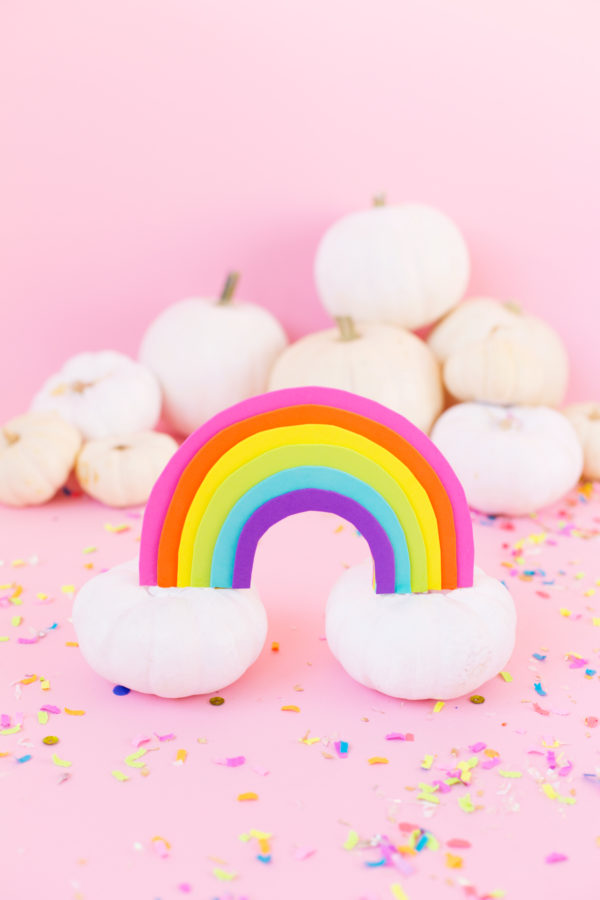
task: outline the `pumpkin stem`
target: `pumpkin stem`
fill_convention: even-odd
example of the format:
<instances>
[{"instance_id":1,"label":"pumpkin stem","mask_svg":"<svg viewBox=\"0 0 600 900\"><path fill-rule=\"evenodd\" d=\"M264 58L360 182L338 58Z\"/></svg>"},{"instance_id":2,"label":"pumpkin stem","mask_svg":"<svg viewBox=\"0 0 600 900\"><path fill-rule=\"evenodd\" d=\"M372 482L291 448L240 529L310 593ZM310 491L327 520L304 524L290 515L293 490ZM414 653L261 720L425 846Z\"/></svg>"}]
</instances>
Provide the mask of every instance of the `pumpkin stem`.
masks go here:
<instances>
[{"instance_id":1,"label":"pumpkin stem","mask_svg":"<svg viewBox=\"0 0 600 900\"><path fill-rule=\"evenodd\" d=\"M6 441L8 446L10 446L16 443L20 440L20 435L16 433L11 432L4 428L2 429L2 433Z\"/></svg>"},{"instance_id":2,"label":"pumpkin stem","mask_svg":"<svg viewBox=\"0 0 600 900\"><path fill-rule=\"evenodd\" d=\"M513 301L507 301L502 304L504 308L513 313L519 315L523 315L523 310L521 306L517 303Z\"/></svg>"},{"instance_id":3,"label":"pumpkin stem","mask_svg":"<svg viewBox=\"0 0 600 900\"><path fill-rule=\"evenodd\" d=\"M339 336L341 341L349 341L358 339L362 336L357 332L353 318L350 316L336 316L335 320L339 330Z\"/></svg>"},{"instance_id":4,"label":"pumpkin stem","mask_svg":"<svg viewBox=\"0 0 600 900\"><path fill-rule=\"evenodd\" d=\"M591 421L599 421L600 419L600 407L595 407L591 409L588 415L588 419Z\"/></svg>"},{"instance_id":5,"label":"pumpkin stem","mask_svg":"<svg viewBox=\"0 0 600 900\"><path fill-rule=\"evenodd\" d=\"M372 203L374 207L381 207L386 205L386 194L383 192L374 195Z\"/></svg>"},{"instance_id":6,"label":"pumpkin stem","mask_svg":"<svg viewBox=\"0 0 600 900\"><path fill-rule=\"evenodd\" d=\"M240 276L238 271L233 271L228 274L217 305L226 305L231 302Z\"/></svg>"}]
</instances>

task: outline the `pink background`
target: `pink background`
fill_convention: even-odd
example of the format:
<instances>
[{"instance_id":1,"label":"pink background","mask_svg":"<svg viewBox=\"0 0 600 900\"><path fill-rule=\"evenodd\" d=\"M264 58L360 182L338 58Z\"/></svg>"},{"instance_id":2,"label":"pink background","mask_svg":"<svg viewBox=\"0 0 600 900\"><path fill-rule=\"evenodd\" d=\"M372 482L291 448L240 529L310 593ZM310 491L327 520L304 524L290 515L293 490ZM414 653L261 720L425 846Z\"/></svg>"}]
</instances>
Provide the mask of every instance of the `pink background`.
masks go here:
<instances>
[{"instance_id":1,"label":"pink background","mask_svg":"<svg viewBox=\"0 0 600 900\"><path fill-rule=\"evenodd\" d=\"M42 377L79 349L113 347L135 353L145 324L166 304L188 294L217 292L229 267L243 271L240 294L277 312L292 338L328 323L314 291L311 261L324 228L340 214L367 205L374 192L385 189L391 201L419 200L435 204L454 217L466 235L473 257L472 291L517 299L552 322L564 335L573 360L572 398L593 395L597 385L596 337L589 325L599 298L600 181L598 177L600 56L597 51L600 8L596 0L418 0L234 0L228 3L205 0L24 0L3 4L0 13L1 156L0 179L0 289L3 339L0 414L21 412Z\"/></svg>"}]
</instances>

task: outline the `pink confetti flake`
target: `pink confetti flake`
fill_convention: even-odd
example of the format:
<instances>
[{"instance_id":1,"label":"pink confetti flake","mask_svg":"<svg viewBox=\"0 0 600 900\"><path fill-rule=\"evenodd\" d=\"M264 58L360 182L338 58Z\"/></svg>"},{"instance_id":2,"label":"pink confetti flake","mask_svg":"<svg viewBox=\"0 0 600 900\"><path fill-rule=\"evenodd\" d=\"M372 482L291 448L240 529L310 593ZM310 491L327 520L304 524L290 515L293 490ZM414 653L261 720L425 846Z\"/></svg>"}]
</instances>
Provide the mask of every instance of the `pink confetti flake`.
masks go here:
<instances>
[{"instance_id":1,"label":"pink confetti flake","mask_svg":"<svg viewBox=\"0 0 600 900\"><path fill-rule=\"evenodd\" d=\"M44 711L53 714L60 714L62 710L58 707L53 705L45 705L40 707L41 711Z\"/></svg>"},{"instance_id":2,"label":"pink confetti flake","mask_svg":"<svg viewBox=\"0 0 600 900\"><path fill-rule=\"evenodd\" d=\"M385 739L388 740L413 741L414 741L414 735L411 733L406 733L392 732L385 735Z\"/></svg>"},{"instance_id":3,"label":"pink confetti flake","mask_svg":"<svg viewBox=\"0 0 600 900\"><path fill-rule=\"evenodd\" d=\"M537 713L543 716L548 716L550 715L550 711L545 709L535 702L532 706L533 710Z\"/></svg>"},{"instance_id":4,"label":"pink confetti flake","mask_svg":"<svg viewBox=\"0 0 600 900\"><path fill-rule=\"evenodd\" d=\"M487 744L483 742L478 742L469 746L469 750L474 753L477 753L487 748Z\"/></svg>"},{"instance_id":5,"label":"pink confetti flake","mask_svg":"<svg viewBox=\"0 0 600 900\"><path fill-rule=\"evenodd\" d=\"M589 661L586 659L580 658L572 654L567 654L567 658L570 662L569 669L579 669L585 667Z\"/></svg>"},{"instance_id":6,"label":"pink confetti flake","mask_svg":"<svg viewBox=\"0 0 600 900\"><path fill-rule=\"evenodd\" d=\"M316 848L307 848L299 847L294 850L293 856L296 860L303 861L314 855L316 852Z\"/></svg>"},{"instance_id":7,"label":"pink confetti flake","mask_svg":"<svg viewBox=\"0 0 600 900\"><path fill-rule=\"evenodd\" d=\"M568 856L564 854L557 852L553 852L546 856L545 861L546 863L551 864L567 861L568 860Z\"/></svg>"},{"instance_id":8,"label":"pink confetti flake","mask_svg":"<svg viewBox=\"0 0 600 900\"><path fill-rule=\"evenodd\" d=\"M243 756L234 757L216 758L214 761L216 764L228 767L238 767L242 765L246 762L246 758Z\"/></svg>"},{"instance_id":9,"label":"pink confetti flake","mask_svg":"<svg viewBox=\"0 0 600 900\"><path fill-rule=\"evenodd\" d=\"M451 839L446 842L446 846L452 849L467 849L471 847L471 844L468 840L456 838L455 839Z\"/></svg>"}]
</instances>

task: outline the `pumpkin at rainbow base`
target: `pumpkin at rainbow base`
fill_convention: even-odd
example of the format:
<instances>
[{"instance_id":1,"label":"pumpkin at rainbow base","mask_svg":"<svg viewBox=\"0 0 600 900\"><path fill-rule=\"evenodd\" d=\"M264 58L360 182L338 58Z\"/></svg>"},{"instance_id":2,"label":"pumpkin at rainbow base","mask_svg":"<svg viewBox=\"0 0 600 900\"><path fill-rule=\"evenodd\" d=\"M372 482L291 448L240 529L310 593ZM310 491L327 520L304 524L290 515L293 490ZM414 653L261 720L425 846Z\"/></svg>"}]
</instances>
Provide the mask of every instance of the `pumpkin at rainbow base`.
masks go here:
<instances>
[{"instance_id":1,"label":"pumpkin at rainbow base","mask_svg":"<svg viewBox=\"0 0 600 900\"><path fill-rule=\"evenodd\" d=\"M87 582L76 597L73 619L83 655L97 672L138 690L165 696L181 696L228 685L255 656L264 637L262 614L250 589L254 557L262 535L281 518L308 510L332 511L353 524L368 542L374 567L376 614L395 603L395 616L413 615L427 617L430 605L447 605L448 653L439 660L437 682L425 676L420 685L398 668L393 682L372 685L399 697L429 697L434 685L446 694L494 674L495 663L504 664L514 642L514 618L507 611L501 627L489 630L477 627L475 613L469 626L470 650L453 635L463 630L465 611L480 602L483 619L490 602L490 580L474 574L472 525L462 487L448 463L426 435L401 416L372 401L344 391L316 388L283 390L251 398L214 417L187 439L168 463L155 486L146 509L140 547L139 580L132 576L131 567L115 571ZM148 600L155 607L155 597L174 611L169 627L133 626ZM206 627L222 594L224 609L216 613L214 647ZM382 638L381 649L390 664L395 650ZM179 657L174 648L180 635L187 652ZM340 652L342 664L352 669L352 654ZM197 635L197 654L188 651L199 626L205 630ZM152 663L157 657L170 662L158 672ZM513 601L502 593L504 607L509 611ZM249 629L239 623L249 615Z\"/></svg>"}]
</instances>

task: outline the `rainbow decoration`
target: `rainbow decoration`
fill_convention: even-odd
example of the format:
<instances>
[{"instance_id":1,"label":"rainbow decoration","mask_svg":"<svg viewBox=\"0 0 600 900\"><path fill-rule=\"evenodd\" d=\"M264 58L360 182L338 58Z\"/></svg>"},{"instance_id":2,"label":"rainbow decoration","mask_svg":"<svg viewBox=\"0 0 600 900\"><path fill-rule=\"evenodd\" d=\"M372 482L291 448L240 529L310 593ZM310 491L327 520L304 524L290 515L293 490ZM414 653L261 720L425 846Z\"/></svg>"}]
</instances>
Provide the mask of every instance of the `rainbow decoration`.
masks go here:
<instances>
[{"instance_id":1,"label":"rainbow decoration","mask_svg":"<svg viewBox=\"0 0 600 900\"><path fill-rule=\"evenodd\" d=\"M379 404L345 391L313 387L281 390L246 400L215 416L184 441L155 484L145 512L140 551L140 583L144 585L249 588L256 549L262 535L277 521L306 509L334 512L353 524L369 543L374 564L377 593L404 593L472 586L473 582L473 540L471 520L462 488L451 467L426 435L401 416Z\"/></svg>"}]
</instances>

